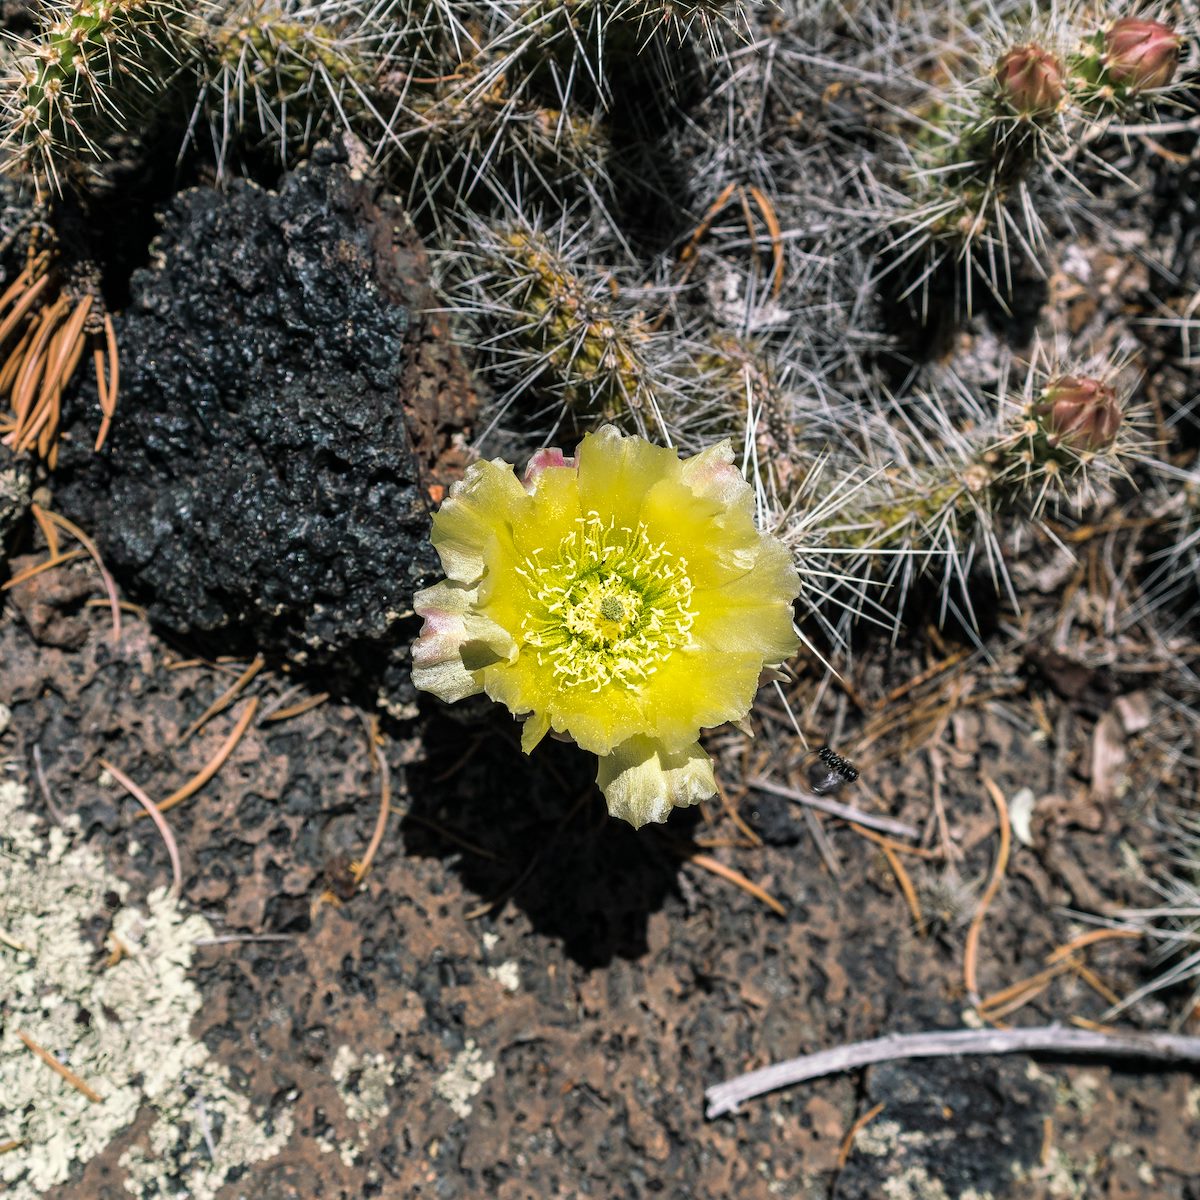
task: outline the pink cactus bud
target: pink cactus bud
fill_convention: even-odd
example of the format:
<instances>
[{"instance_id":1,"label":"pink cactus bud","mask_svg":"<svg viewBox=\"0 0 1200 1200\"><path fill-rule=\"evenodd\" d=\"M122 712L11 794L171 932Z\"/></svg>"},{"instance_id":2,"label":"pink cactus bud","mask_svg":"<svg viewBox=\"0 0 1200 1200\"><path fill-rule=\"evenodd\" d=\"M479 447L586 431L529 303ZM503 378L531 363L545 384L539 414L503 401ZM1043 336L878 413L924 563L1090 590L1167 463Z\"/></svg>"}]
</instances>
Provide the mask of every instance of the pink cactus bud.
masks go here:
<instances>
[{"instance_id":1,"label":"pink cactus bud","mask_svg":"<svg viewBox=\"0 0 1200 1200\"><path fill-rule=\"evenodd\" d=\"M1105 35L1105 55L1103 61L1108 80L1133 92L1166 86L1173 78L1178 64L1182 40L1179 34L1170 26L1154 20L1135 18L1121 18L1114 22Z\"/></svg>"},{"instance_id":2,"label":"pink cactus bud","mask_svg":"<svg viewBox=\"0 0 1200 1200\"><path fill-rule=\"evenodd\" d=\"M1046 386L1034 411L1052 446L1062 445L1078 451L1099 452L1112 445L1123 419L1123 413L1115 389L1099 379L1066 375L1053 380Z\"/></svg>"},{"instance_id":3,"label":"pink cactus bud","mask_svg":"<svg viewBox=\"0 0 1200 1200\"><path fill-rule=\"evenodd\" d=\"M999 95L1018 113L1029 115L1048 113L1056 109L1064 95L1064 73L1060 58L1035 44L1031 43L1015 47L1004 54L997 64L995 75Z\"/></svg>"}]
</instances>

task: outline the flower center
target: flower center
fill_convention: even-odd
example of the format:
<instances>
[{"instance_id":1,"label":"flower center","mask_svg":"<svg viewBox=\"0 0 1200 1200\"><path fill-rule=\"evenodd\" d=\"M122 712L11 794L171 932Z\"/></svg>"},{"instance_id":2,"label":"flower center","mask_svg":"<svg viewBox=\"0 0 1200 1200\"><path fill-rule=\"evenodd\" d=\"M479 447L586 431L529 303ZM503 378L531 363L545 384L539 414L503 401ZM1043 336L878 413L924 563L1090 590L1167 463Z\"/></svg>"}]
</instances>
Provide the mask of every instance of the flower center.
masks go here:
<instances>
[{"instance_id":1,"label":"flower center","mask_svg":"<svg viewBox=\"0 0 1200 1200\"><path fill-rule=\"evenodd\" d=\"M562 685L598 691L610 683L633 687L651 676L673 651L688 644L694 616L691 606L692 588L685 560L650 540L644 525L617 528L614 517L606 523L595 511L576 519L576 526L554 551L535 550L517 572L527 583L529 604L521 625L525 644L533 649L540 663L550 665Z\"/></svg>"}]
</instances>

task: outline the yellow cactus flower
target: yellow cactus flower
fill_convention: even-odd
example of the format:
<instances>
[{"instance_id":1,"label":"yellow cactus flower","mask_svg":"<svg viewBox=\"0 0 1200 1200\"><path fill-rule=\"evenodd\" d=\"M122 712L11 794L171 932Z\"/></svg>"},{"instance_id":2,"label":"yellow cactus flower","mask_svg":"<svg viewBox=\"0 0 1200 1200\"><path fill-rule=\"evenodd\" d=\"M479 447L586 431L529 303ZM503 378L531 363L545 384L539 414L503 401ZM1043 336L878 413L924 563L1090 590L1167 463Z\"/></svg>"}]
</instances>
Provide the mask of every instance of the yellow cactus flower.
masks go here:
<instances>
[{"instance_id":1,"label":"yellow cactus flower","mask_svg":"<svg viewBox=\"0 0 1200 1200\"><path fill-rule=\"evenodd\" d=\"M450 702L482 691L524 720L522 747L528 754L551 729L600 757L598 780L611 812L637 827L716 794L712 764L697 742L700 730L746 718L765 668L783 663L799 647L791 611L800 583L787 547L755 527L752 490L735 466L728 440L688 458L607 426L583 439L573 460L554 449L535 454L522 481L501 459L473 464L434 516L432 539L448 578L415 596L414 607L425 623L413 649L414 683Z\"/></svg>"}]
</instances>

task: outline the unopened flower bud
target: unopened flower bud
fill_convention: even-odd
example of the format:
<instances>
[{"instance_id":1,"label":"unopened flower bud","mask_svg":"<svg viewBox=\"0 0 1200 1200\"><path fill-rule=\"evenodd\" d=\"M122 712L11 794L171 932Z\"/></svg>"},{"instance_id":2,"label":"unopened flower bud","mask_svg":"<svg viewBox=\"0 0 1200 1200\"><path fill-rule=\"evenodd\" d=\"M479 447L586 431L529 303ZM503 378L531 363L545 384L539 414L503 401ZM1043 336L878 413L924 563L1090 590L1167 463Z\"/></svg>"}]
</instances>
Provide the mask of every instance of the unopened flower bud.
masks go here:
<instances>
[{"instance_id":1,"label":"unopened flower bud","mask_svg":"<svg viewBox=\"0 0 1200 1200\"><path fill-rule=\"evenodd\" d=\"M1172 27L1154 19L1122 18L1114 22L1105 35L1104 67L1109 80L1134 92L1166 86L1173 78L1178 64L1182 39Z\"/></svg>"},{"instance_id":2,"label":"unopened flower bud","mask_svg":"<svg viewBox=\"0 0 1200 1200\"><path fill-rule=\"evenodd\" d=\"M1015 47L1004 54L997 64L995 75L998 93L1016 112L1027 115L1051 113L1059 104L1064 94L1063 66L1059 58L1035 43Z\"/></svg>"},{"instance_id":3,"label":"unopened flower bud","mask_svg":"<svg viewBox=\"0 0 1200 1200\"><path fill-rule=\"evenodd\" d=\"M1115 389L1103 381L1094 378L1066 375L1050 381L1034 411L1052 446L1063 445L1079 451L1099 452L1112 445L1123 419L1123 413Z\"/></svg>"}]
</instances>

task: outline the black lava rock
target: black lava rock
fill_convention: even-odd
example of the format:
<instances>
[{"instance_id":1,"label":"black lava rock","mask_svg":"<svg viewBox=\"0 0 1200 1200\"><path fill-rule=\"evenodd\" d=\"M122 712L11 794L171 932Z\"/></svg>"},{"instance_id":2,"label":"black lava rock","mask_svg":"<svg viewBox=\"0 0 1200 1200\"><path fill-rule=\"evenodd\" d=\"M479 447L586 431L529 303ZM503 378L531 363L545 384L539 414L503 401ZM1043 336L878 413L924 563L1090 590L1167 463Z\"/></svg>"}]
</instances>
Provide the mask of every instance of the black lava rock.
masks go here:
<instances>
[{"instance_id":1,"label":"black lava rock","mask_svg":"<svg viewBox=\"0 0 1200 1200\"><path fill-rule=\"evenodd\" d=\"M321 669L328 681L369 679L402 706L413 697L405 662L413 631L411 595L437 568L427 536L430 521L402 401L422 384L414 375L424 335L414 324L413 309L427 301L399 235L405 220L337 148L325 147L272 192L242 181L225 193L199 188L178 195L168 210L148 268L133 275L130 307L116 322L122 374L117 416L103 454L90 453L91 428L77 430L60 475L56 502L95 534L111 571L159 625L218 651L258 652ZM95 400L85 393L77 400L76 423L94 425Z\"/></svg>"}]
</instances>

